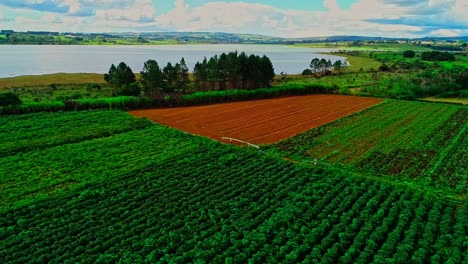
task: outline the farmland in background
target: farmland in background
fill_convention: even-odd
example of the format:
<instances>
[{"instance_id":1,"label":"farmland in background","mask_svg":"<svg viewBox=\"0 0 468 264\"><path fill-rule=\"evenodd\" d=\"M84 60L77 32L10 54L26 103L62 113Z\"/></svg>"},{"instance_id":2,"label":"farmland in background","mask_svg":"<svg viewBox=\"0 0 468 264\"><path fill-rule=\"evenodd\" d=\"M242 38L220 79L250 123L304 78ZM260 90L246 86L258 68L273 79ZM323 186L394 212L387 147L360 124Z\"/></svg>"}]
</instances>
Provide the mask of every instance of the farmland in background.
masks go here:
<instances>
[{"instance_id":1,"label":"farmland in background","mask_svg":"<svg viewBox=\"0 0 468 264\"><path fill-rule=\"evenodd\" d=\"M422 186L431 186L440 189L446 189L466 197L468 178L468 171L466 159L468 142L468 127L467 122L468 108L456 105L401 101L389 101L359 113L323 127L314 129L286 140L275 145L271 152L279 150L283 155L298 160L316 159L323 161L348 165L359 168L360 171L370 172L374 175L387 175L387 179L404 180L410 182L416 182Z\"/></svg>"},{"instance_id":2,"label":"farmland in background","mask_svg":"<svg viewBox=\"0 0 468 264\"><path fill-rule=\"evenodd\" d=\"M381 181L369 180L359 174L322 164L312 167L298 165L257 150L239 148L136 119L132 122L122 112L101 112L22 115L28 127L21 127L14 117L3 122L2 127L13 125L19 130L2 131L3 136L13 138L16 133L31 130L40 138L45 134L60 135L65 127L78 135L70 141L65 137L51 145L35 141L34 135L24 141L37 145L37 149L10 150L0 158L0 195L2 203L0 209L0 258L3 263L53 262L64 263L168 263L208 262L219 263L274 263L314 263L362 263L395 261L401 263L462 263L467 261L467 243L468 205L465 200L455 201L439 198L429 193ZM454 112L443 121L457 116L458 108L441 111L434 104L427 104L436 107L436 112ZM92 123L107 123L107 127L95 134ZM116 131L114 124L127 123L127 131ZM364 115L369 111L390 106L390 102L351 117Z\"/></svg>"}]
</instances>

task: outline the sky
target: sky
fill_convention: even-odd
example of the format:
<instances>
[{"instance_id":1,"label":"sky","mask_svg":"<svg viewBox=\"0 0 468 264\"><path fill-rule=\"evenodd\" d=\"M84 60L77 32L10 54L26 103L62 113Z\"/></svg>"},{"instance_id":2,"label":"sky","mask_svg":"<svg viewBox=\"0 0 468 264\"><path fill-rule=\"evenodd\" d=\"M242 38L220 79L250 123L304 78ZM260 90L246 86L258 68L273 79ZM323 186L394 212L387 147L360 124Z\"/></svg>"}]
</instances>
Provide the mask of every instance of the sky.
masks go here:
<instances>
[{"instance_id":1,"label":"sky","mask_svg":"<svg viewBox=\"0 0 468 264\"><path fill-rule=\"evenodd\" d=\"M0 0L0 29L11 29L17 31L99 32L158 32L163 31L248 33L290 38L344 35L352 35L409 38L413 37L438 36L468 36L468 0L236 0L217 1L199 0Z\"/></svg>"}]
</instances>

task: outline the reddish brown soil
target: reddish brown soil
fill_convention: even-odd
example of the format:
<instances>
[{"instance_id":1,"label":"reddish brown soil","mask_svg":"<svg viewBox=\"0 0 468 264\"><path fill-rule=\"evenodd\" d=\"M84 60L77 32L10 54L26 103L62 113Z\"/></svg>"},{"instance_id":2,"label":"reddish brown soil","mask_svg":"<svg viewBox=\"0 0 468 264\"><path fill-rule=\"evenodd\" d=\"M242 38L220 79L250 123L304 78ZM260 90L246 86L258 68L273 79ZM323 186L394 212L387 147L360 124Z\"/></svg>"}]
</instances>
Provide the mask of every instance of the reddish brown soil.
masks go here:
<instances>
[{"instance_id":1,"label":"reddish brown soil","mask_svg":"<svg viewBox=\"0 0 468 264\"><path fill-rule=\"evenodd\" d=\"M381 102L381 99L338 95L311 95L302 96L219 104L203 106L132 111L130 113L135 116L148 118L156 122L191 133L206 136L222 142L222 137L229 137L249 142L255 144L266 144L273 143L336 120Z\"/></svg>"}]
</instances>

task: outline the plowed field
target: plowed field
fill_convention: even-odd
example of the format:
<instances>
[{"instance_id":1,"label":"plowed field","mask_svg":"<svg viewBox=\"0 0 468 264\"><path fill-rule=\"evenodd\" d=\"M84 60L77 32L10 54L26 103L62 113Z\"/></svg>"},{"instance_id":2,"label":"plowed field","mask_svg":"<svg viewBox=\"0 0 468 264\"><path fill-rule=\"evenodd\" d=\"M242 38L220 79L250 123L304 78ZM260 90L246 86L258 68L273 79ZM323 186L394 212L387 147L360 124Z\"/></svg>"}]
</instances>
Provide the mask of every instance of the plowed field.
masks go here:
<instances>
[{"instance_id":1,"label":"plowed field","mask_svg":"<svg viewBox=\"0 0 468 264\"><path fill-rule=\"evenodd\" d=\"M266 144L273 143L328 123L379 103L381 99L338 95L311 95L302 96L239 102L193 107L131 111L132 116L146 117L156 122L191 133L205 136L222 141L222 137L229 137L257 144Z\"/></svg>"}]
</instances>

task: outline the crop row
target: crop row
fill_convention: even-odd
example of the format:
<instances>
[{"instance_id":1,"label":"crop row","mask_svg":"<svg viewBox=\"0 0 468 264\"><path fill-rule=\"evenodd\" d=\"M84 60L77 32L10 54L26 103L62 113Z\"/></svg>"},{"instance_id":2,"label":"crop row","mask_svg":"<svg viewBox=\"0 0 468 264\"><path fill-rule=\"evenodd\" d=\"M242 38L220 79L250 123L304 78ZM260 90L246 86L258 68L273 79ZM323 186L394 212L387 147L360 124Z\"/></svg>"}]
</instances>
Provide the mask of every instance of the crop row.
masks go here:
<instances>
[{"instance_id":1,"label":"crop row","mask_svg":"<svg viewBox=\"0 0 468 264\"><path fill-rule=\"evenodd\" d=\"M418 178L422 184L444 189L459 194L466 193L466 182L467 168L463 161L466 154L466 144L462 144L467 138L467 131L466 120L468 109L463 106L417 102L397 101L389 101L334 123L307 132L276 144L276 148L285 155L292 156L296 159L313 158L329 162L346 164L377 175L398 175L397 180L414 181L410 178Z\"/></svg>"},{"instance_id":2,"label":"crop row","mask_svg":"<svg viewBox=\"0 0 468 264\"><path fill-rule=\"evenodd\" d=\"M117 262L148 263L230 262L291 263L356 263L383 262L393 259L403 263L427 261L461 263L468 248L465 242L468 205L461 206L414 191L366 179L328 167L302 168L290 162L276 159L255 150L248 150L189 135L172 129L155 125L145 129L124 133L110 137L59 146L1 158L2 201L7 201L0 212L0 258L3 263L113 263ZM32 198L47 194L51 197ZM57 193L50 192L57 187Z\"/></svg>"},{"instance_id":3,"label":"crop row","mask_svg":"<svg viewBox=\"0 0 468 264\"><path fill-rule=\"evenodd\" d=\"M435 256L445 261L461 263L466 245L462 242L466 234L466 207L457 208L454 204L426 197L422 194L367 180L337 176L335 171L301 169L287 162L275 160L254 152L242 153L232 149L230 159L220 162L218 155L196 154L190 161L175 157L167 160L168 164L157 164L60 198L48 199L30 206L0 214L3 248L0 253L6 263L49 262L58 263L86 262L107 263L125 259L131 262L187 263L192 261L245 263L249 261L258 262L308 263L319 262L367 263L391 258L403 263L414 261L422 263Z\"/></svg>"},{"instance_id":4,"label":"crop row","mask_svg":"<svg viewBox=\"0 0 468 264\"><path fill-rule=\"evenodd\" d=\"M0 157L8 156L27 151L47 148L69 143L73 143L91 139L109 136L116 134L144 128L151 125L150 121L143 119L136 119L121 111L86 111L88 112L44 113L39 113L24 115L5 116L0 119L0 138L2 138L0 145Z\"/></svg>"},{"instance_id":5,"label":"crop row","mask_svg":"<svg viewBox=\"0 0 468 264\"><path fill-rule=\"evenodd\" d=\"M85 185L89 182L96 182L115 178L155 164L164 164L166 160L175 157L184 159L201 152L209 154L212 148L216 148L216 143L208 140L203 140L172 129L154 125L146 129L133 131L116 135L111 137L101 138L34 151L12 156L0 158L0 182L2 189L1 209L14 206L26 205L34 200L66 189L75 188ZM207 144L211 147L199 147Z\"/></svg>"}]
</instances>

